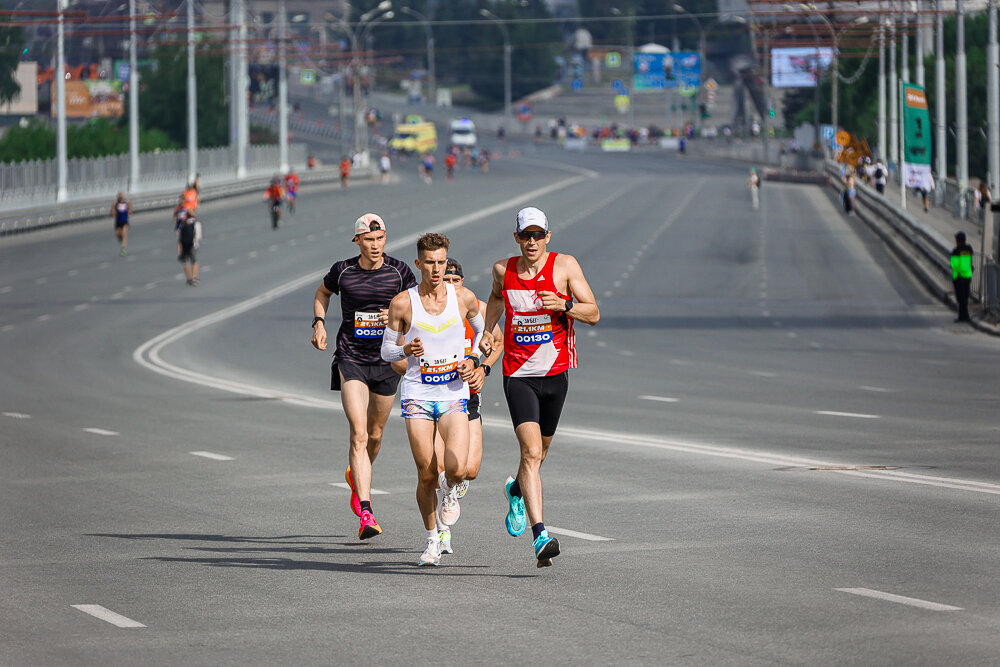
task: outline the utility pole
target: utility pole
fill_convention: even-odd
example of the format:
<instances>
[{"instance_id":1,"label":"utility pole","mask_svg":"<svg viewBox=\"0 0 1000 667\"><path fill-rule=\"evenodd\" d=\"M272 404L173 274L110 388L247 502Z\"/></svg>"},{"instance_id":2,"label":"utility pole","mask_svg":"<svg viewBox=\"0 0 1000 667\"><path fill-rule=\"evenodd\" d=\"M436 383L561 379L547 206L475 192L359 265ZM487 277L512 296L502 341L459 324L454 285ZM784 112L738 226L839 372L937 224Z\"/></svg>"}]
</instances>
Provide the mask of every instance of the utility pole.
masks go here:
<instances>
[{"instance_id":1,"label":"utility pole","mask_svg":"<svg viewBox=\"0 0 1000 667\"><path fill-rule=\"evenodd\" d=\"M57 44L56 85L57 125L56 139L57 145L57 162L58 184L56 198L58 202L64 201L68 198L67 185L67 142L65 70L65 22L64 11L66 4L66 0L57 0L58 17L57 22Z\"/></svg>"},{"instance_id":2,"label":"utility pole","mask_svg":"<svg viewBox=\"0 0 1000 667\"><path fill-rule=\"evenodd\" d=\"M925 36L923 24L923 18L921 0L916 0L915 5L916 15L916 84L925 88L924 44Z\"/></svg>"},{"instance_id":3,"label":"utility pole","mask_svg":"<svg viewBox=\"0 0 1000 667\"><path fill-rule=\"evenodd\" d=\"M1000 46L998 42L997 0L990 0L988 12L987 75L987 87L988 157L990 187L994 202L1000 195L1000 73L998 69L1000 65Z\"/></svg>"},{"instance_id":4,"label":"utility pole","mask_svg":"<svg viewBox=\"0 0 1000 667\"><path fill-rule=\"evenodd\" d=\"M957 156L956 175L959 192L959 214L963 219L966 214L966 190L968 186L968 128L967 105L967 68L966 64L964 10L962 0L956 0L956 49L955 66L956 88L956 148Z\"/></svg>"},{"instance_id":5,"label":"utility pole","mask_svg":"<svg viewBox=\"0 0 1000 667\"><path fill-rule=\"evenodd\" d=\"M878 156L886 162L886 168L891 160L887 152L886 92L885 44L885 18L879 13L879 61L878 84ZM881 12L881 1L878 8Z\"/></svg>"},{"instance_id":6,"label":"utility pole","mask_svg":"<svg viewBox=\"0 0 1000 667\"><path fill-rule=\"evenodd\" d=\"M248 34L246 22L246 9L245 0L234 0L235 6L235 16L238 27L238 39L237 60L234 93L236 97L237 138L236 149L236 178L242 179L247 177L247 150L249 139L247 87L248 74L247 55L247 40Z\"/></svg>"},{"instance_id":7,"label":"utility pole","mask_svg":"<svg viewBox=\"0 0 1000 667\"><path fill-rule=\"evenodd\" d=\"M288 125L288 89L286 60L287 32L287 16L285 0L279 0L278 7L279 14L278 18L279 36L278 34L279 78L279 170L283 175L289 172Z\"/></svg>"},{"instance_id":8,"label":"utility pole","mask_svg":"<svg viewBox=\"0 0 1000 667\"><path fill-rule=\"evenodd\" d=\"M936 143L937 169L938 179L942 186L935 189L936 202L940 205L944 199L944 190L943 183L947 176L946 111L946 89L944 51L942 0L935 0L936 32L935 58L936 104Z\"/></svg>"},{"instance_id":9,"label":"utility pole","mask_svg":"<svg viewBox=\"0 0 1000 667\"><path fill-rule=\"evenodd\" d=\"M187 106L188 152L188 184L194 184L197 174L197 100L195 66L194 31L194 0L187 0Z\"/></svg>"},{"instance_id":10,"label":"utility pole","mask_svg":"<svg viewBox=\"0 0 1000 667\"><path fill-rule=\"evenodd\" d=\"M899 87L898 82L894 14L893 14L889 24L890 30L889 44L890 48L889 58L890 62L888 99L889 103L889 121L890 161L896 164L897 176L901 177L901 168L899 152L898 130L899 120L899 97L898 93Z\"/></svg>"},{"instance_id":11,"label":"utility pole","mask_svg":"<svg viewBox=\"0 0 1000 667\"><path fill-rule=\"evenodd\" d=\"M129 0L129 68L129 192L135 192L139 189L140 171L139 148L139 107L138 103L139 87L139 80L137 63L136 0Z\"/></svg>"},{"instance_id":12,"label":"utility pole","mask_svg":"<svg viewBox=\"0 0 1000 667\"><path fill-rule=\"evenodd\" d=\"M909 56L909 37L907 25L908 21L905 12L901 15L902 38L901 47L901 56L902 60L901 65L902 81L908 83L912 83L910 79Z\"/></svg>"}]
</instances>

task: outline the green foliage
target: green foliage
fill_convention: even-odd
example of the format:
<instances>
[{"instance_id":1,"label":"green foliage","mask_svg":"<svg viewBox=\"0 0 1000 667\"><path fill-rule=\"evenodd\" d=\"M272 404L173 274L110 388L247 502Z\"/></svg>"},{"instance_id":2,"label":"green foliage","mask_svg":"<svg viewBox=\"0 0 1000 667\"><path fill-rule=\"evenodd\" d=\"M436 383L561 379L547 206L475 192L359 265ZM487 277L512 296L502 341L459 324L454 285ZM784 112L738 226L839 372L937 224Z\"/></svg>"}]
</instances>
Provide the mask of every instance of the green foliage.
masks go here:
<instances>
[{"instance_id":1,"label":"green foliage","mask_svg":"<svg viewBox=\"0 0 1000 667\"><path fill-rule=\"evenodd\" d=\"M67 152L69 158L95 157L125 153L129 150L127 126L108 119L99 119L78 125L70 125L67 129ZM54 159L56 155L56 141L54 128L36 120L24 127L12 126L0 140L0 162L12 162ZM153 129L140 132L140 151L164 150L177 148L162 131Z\"/></svg>"},{"instance_id":2,"label":"green foliage","mask_svg":"<svg viewBox=\"0 0 1000 667\"><path fill-rule=\"evenodd\" d=\"M986 51L988 20L986 14L965 17L970 176L976 179L987 175L986 115ZM874 151L878 146L878 52L876 46L861 77L852 84L841 83L839 87L839 125L866 139ZM949 130L955 127L955 71L956 23L953 17L944 20L945 61L946 101L946 119ZM785 100L786 125L790 130L802 122L813 122L813 92L810 88L786 93ZM925 58L925 81L932 125L936 125L936 104L935 57L932 53ZM821 80L820 103L820 123L831 123L831 84L829 75ZM954 134L950 131L946 133L949 175L954 175L956 147ZM851 77L862 61L845 59L838 62L842 76ZM915 81L916 62L910 53L911 78ZM889 64L888 46L887 42L886 68ZM936 145L932 164L936 165ZM914 49L914 41L910 39L910 49Z\"/></svg>"},{"instance_id":3,"label":"green foliage","mask_svg":"<svg viewBox=\"0 0 1000 667\"><path fill-rule=\"evenodd\" d=\"M183 146L187 146L187 57L185 47L170 46L158 48L155 53L156 66L144 71L141 78L139 104L141 126L160 129L172 142ZM198 147L214 147L228 144L229 138L228 126L229 122L225 81L224 56L215 54L197 54L195 58L198 134Z\"/></svg>"},{"instance_id":4,"label":"green foliage","mask_svg":"<svg viewBox=\"0 0 1000 667\"><path fill-rule=\"evenodd\" d=\"M507 23L512 48L511 61L512 101L551 84L554 79L556 67L554 58L561 46L561 37L556 24L548 22ZM503 33L495 20L470 28L472 42L478 47L469 54L470 70L468 80L473 91L479 95L502 104L504 99ZM550 18L551 14L542 0L531 0L528 6L512 6L506 3L497 3L490 10L501 19L520 18Z\"/></svg>"},{"instance_id":5,"label":"green foliage","mask_svg":"<svg viewBox=\"0 0 1000 667\"><path fill-rule=\"evenodd\" d=\"M20 93L20 86L16 79L16 71L24 44L22 31L21 27L13 27L5 24L9 23L9 17L0 17L0 103L6 103L16 98Z\"/></svg>"}]
</instances>

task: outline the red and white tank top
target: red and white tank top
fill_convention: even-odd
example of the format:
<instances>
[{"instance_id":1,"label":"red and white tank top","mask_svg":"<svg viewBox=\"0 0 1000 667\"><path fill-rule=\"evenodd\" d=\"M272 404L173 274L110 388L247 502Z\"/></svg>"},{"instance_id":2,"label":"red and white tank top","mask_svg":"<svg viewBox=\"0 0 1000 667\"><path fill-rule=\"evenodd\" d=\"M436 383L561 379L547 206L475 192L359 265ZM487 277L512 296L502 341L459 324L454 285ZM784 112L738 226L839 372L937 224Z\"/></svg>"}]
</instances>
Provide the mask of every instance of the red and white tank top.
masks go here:
<instances>
[{"instance_id":1,"label":"red and white tank top","mask_svg":"<svg viewBox=\"0 0 1000 667\"><path fill-rule=\"evenodd\" d=\"M519 257L508 258L502 291L505 308L503 375L515 377L546 376L555 375L577 366L573 320L566 313L544 309L536 290L553 291L565 300L571 297L556 290L552 272L557 253L551 251L542 270L532 279L524 279L518 276L517 264Z\"/></svg>"}]
</instances>

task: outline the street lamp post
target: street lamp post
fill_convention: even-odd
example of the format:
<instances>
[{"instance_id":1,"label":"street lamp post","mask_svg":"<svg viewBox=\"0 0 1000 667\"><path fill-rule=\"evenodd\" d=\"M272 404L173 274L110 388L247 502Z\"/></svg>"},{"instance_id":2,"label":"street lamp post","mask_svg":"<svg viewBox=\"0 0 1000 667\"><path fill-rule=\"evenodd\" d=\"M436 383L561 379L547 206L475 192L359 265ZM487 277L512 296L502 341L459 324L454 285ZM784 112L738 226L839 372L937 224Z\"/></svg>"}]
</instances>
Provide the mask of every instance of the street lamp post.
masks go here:
<instances>
[{"instance_id":1,"label":"street lamp post","mask_svg":"<svg viewBox=\"0 0 1000 667\"><path fill-rule=\"evenodd\" d=\"M840 77L839 68L839 41L844 32L849 28L853 26L866 24L869 20L867 16L858 16L850 24L843 26L838 32L827 17L816 11L814 6L800 3L800 7L821 19L830 31L832 43L831 113L831 123L835 129L839 127L839 81ZM817 77L817 87L819 82Z\"/></svg>"},{"instance_id":2,"label":"street lamp post","mask_svg":"<svg viewBox=\"0 0 1000 667\"><path fill-rule=\"evenodd\" d=\"M699 49L698 47L700 65L702 69L703 77L707 70L705 61L706 41L706 31L699 19L693 14L687 11L684 7L679 4L673 4L672 8L674 12L686 15L694 21L699 32ZM695 110L694 114L699 130L701 126L700 113L700 103L702 96L703 85L700 85L695 98Z\"/></svg>"},{"instance_id":3,"label":"street lamp post","mask_svg":"<svg viewBox=\"0 0 1000 667\"><path fill-rule=\"evenodd\" d=\"M373 9L360 16L354 29L340 16L339 24L350 39L352 51L351 70L354 78L353 93L354 127L354 146L355 152L362 155L362 163L366 163L367 132L361 98L360 59L359 43L363 37L362 33L366 24L381 13L378 20L390 19L393 15L391 11L392 4L390 0L383 0ZM343 6L352 7L344 1Z\"/></svg>"},{"instance_id":4,"label":"street lamp post","mask_svg":"<svg viewBox=\"0 0 1000 667\"><path fill-rule=\"evenodd\" d=\"M505 130L511 127L511 45L509 33L504 21L488 10L484 8L480 10L480 15L496 23L501 29L504 41L504 96L505 101L504 114L504 126Z\"/></svg>"},{"instance_id":5,"label":"street lamp post","mask_svg":"<svg viewBox=\"0 0 1000 667\"><path fill-rule=\"evenodd\" d=\"M420 21L426 32L426 44L428 67L428 99L432 105L436 103L436 89L435 66L434 48L435 42L428 18L424 15L408 7L402 7L399 12L413 16Z\"/></svg>"},{"instance_id":6,"label":"street lamp post","mask_svg":"<svg viewBox=\"0 0 1000 667\"><path fill-rule=\"evenodd\" d=\"M58 17L57 22L57 43L56 84L57 128L56 134L58 183L56 197L57 201L61 202L66 200L68 195L67 186L68 177L67 152L66 88L65 51L65 21L64 10L66 6L66 0L57 0Z\"/></svg>"}]
</instances>

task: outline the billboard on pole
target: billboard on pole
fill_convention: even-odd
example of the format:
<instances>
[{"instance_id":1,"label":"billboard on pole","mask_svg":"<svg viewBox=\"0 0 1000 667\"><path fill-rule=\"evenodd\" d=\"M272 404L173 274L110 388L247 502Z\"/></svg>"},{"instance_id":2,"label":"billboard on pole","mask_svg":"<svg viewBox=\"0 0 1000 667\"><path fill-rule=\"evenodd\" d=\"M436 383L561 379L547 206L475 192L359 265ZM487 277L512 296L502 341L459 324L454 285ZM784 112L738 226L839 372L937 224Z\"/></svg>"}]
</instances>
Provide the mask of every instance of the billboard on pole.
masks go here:
<instances>
[{"instance_id":1,"label":"billboard on pole","mask_svg":"<svg viewBox=\"0 0 1000 667\"><path fill-rule=\"evenodd\" d=\"M903 178L907 187L930 190L931 174L931 129L927 99L923 87L900 81L903 116Z\"/></svg>"},{"instance_id":2,"label":"billboard on pole","mask_svg":"<svg viewBox=\"0 0 1000 667\"><path fill-rule=\"evenodd\" d=\"M804 88L815 87L821 72L830 68L833 60L833 50L829 47L791 47L787 48L772 48L771 53L771 85L776 88L785 88L789 87Z\"/></svg>"}]
</instances>

